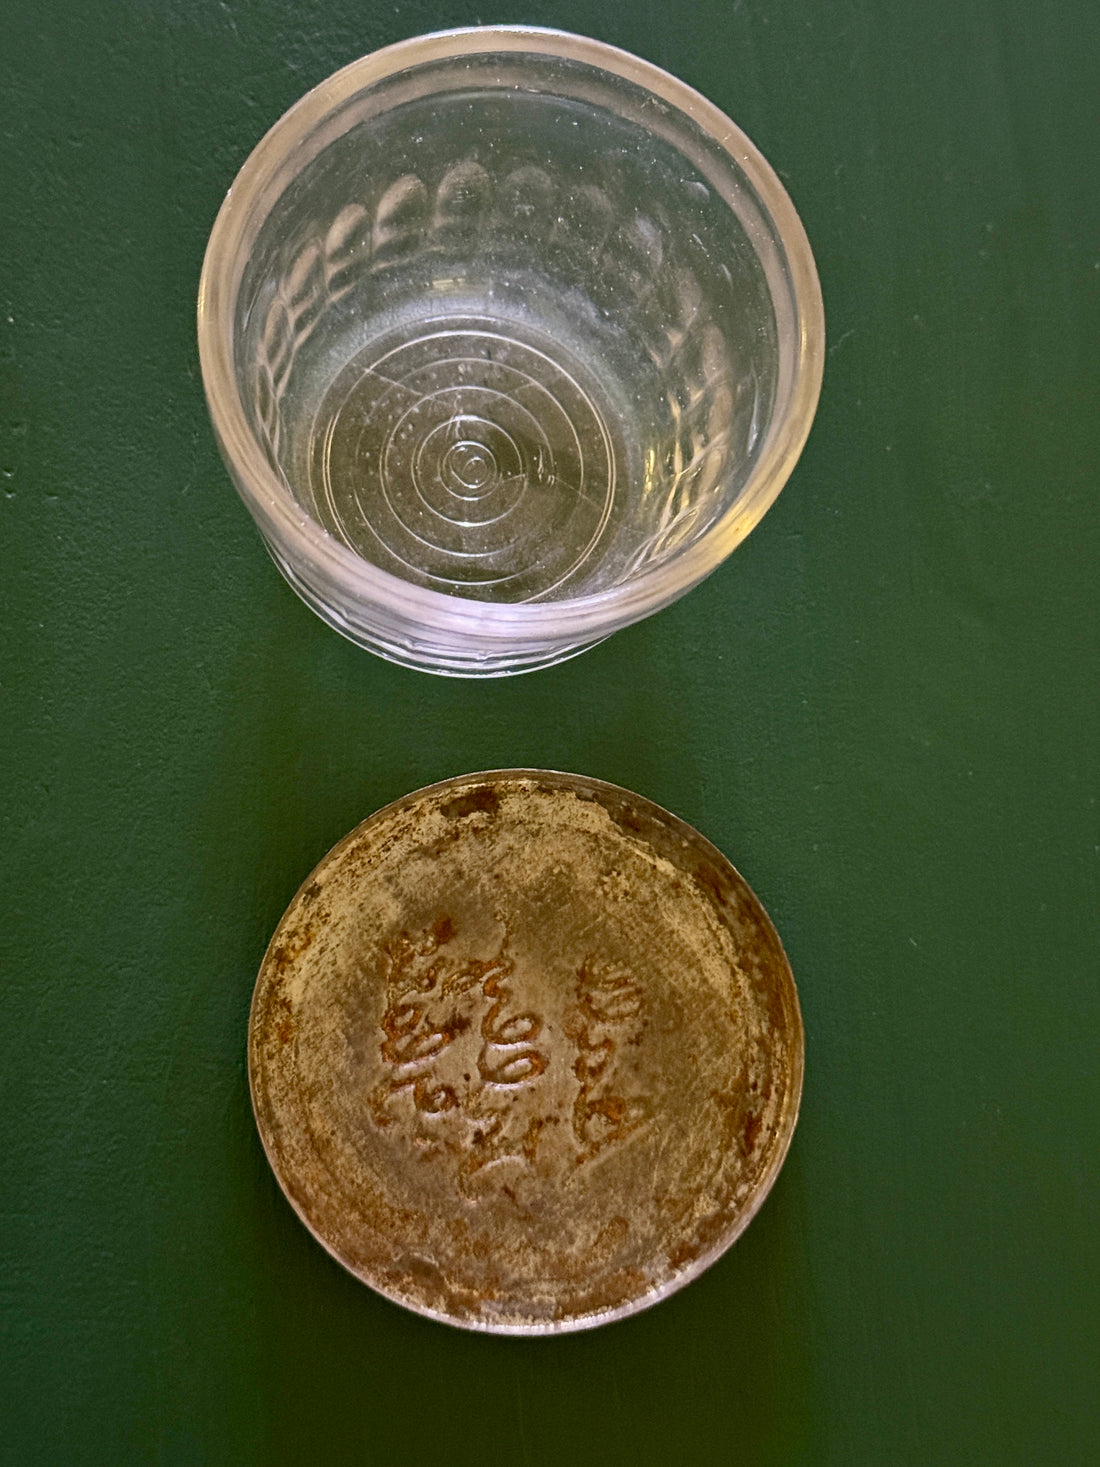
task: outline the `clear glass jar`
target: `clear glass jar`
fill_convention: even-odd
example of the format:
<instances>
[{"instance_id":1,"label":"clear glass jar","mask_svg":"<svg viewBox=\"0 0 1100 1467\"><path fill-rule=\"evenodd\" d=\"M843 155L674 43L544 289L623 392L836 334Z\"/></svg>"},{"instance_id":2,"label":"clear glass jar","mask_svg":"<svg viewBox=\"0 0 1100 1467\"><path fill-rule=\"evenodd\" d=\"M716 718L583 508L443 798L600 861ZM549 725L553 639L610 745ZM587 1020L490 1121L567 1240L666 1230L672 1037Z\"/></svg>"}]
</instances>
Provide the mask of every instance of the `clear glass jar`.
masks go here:
<instances>
[{"instance_id":1,"label":"clear glass jar","mask_svg":"<svg viewBox=\"0 0 1100 1467\"><path fill-rule=\"evenodd\" d=\"M591 39L525 27L482 27L410 39L351 64L308 93L270 130L242 167L211 232L199 294L199 350L211 417L228 468L282 573L324 620L357 643L402 664L451 675L494 676L556 663L670 603L714 570L758 522L787 480L807 436L820 390L825 335L820 290L807 238L783 187L758 151L728 118L683 83L648 63Z\"/></svg>"}]
</instances>

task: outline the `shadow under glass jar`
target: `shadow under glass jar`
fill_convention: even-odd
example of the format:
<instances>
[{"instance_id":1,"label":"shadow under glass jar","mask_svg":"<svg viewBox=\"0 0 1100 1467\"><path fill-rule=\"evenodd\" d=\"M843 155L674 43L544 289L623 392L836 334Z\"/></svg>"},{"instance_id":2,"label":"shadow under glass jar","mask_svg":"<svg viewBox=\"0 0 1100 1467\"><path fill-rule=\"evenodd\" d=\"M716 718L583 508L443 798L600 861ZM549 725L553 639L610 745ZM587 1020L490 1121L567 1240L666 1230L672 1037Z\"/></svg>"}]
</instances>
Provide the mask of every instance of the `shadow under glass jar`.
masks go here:
<instances>
[{"instance_id":1,"label":"shadow under glass jar","mask_svg":"<svg viewBox=\"0 0 1100 1467\"><path fill-rule=\"evenodd\" d=\"M199 293L199 348L211 416L225 460L281 571L312 608L351 640L401 664L462 676L499 675L556 663L670 603L713 570L753 528L784 485L808 434L821 383L824 335L820 288L802 225L774 172L733 123L692 89L651 65L593 40L538 29L486 27L422 37L363 58L319 85L281 119L247 160L216 219Z\"/></svg>"}]
</instances>

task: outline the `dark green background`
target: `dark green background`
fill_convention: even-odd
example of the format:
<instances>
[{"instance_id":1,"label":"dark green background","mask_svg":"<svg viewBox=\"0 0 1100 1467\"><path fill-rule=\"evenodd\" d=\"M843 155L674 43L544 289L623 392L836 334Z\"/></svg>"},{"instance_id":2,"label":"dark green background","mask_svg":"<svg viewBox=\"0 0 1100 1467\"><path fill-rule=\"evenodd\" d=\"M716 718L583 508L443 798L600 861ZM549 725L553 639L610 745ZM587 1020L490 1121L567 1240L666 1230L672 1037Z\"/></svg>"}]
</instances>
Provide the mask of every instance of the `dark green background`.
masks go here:
<instances>
[{"instance_id":1,"label":"dark green background","mask_svg":"<svg viewBox=\"0 0 1100 1467\"><path fill-rule=\"evenodd\" d=\"M513 7L445 0L5 1L0 2L0 502L3 566L2 1252L1 1454L5 1462L219 1464L1082 1463L1100 1458L1096 1420L1098 1231L1089 1153L1096 1131L1096 625L1092 607L1100 260L1095 97L1099 52L1094 0L833 0L550 0ZM815 246L830 338L822 407L799 469L760 529L710 581L673 608L560 669L479 686L391 668L326 630L279 580L221 466L205 416L192 323L202 250L221 197L255 141L293 100L339 65L395 38L475 19L554 23L626 46L689 80L741 123L785 178ZM772 911L799 980L809 1041L804 1112L787 1167L758 1221L712 1272L657 1310L593 1334L535 1342L471 1337L402 1313L343 1274L296 1223L265 1165L249 1113L243 1048L250 989L266 939L298 883L331 844L374 808L429 780L497 765L550 765L620 781L687 817L732 857Z\"/></svg>"}]
</instances>

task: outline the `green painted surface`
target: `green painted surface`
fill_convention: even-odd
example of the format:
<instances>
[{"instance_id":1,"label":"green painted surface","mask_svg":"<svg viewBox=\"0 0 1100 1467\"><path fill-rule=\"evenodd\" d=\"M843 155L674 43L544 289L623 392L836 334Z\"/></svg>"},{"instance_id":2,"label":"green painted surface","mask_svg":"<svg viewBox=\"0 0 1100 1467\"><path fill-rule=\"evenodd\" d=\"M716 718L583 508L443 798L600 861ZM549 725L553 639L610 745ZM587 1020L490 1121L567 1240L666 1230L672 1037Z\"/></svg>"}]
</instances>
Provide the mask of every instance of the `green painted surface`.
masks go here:
<instances>
[{"instance_id":1,"label":"green painted surface","mask_svg":"<svg viewBox=\"0 0 1100 1467\"><path fill-rule=\"evenodd\" d=\"M1100 237L1095 175L1097 12L1090 0L929 0L920 6L797 0L539 0L520 10L455 2L3 0L0 15L0 530L3 557L2 1116L0 1458L13 1463L159 1463L1074 1463L1098 1460L1096 1147L1096 645L1093 599ZM822 409L797 474L754 537L708 583L675 607L561 669L479 687L390 668L327 631L277 578L220 465L205 416L193 337L193 304L204 241L223 192L259 134L310 84L377 44L472 19L526 19L599 34L683 75L733 115L781 170L820 262L831 339ZM296 1223L267 1170L251 1123L242 1053L250 989L266 939L300 879L333 842L374 807L437 777L493 765L553 765L623 782L692 820L733 858L771 909L800 981L808 1035L807 1094L790 1162L762 1215L722 1264L658 1310L590 1335L534 1342L471 1338L402 1313L343 1275Z\"/></svg>"}]
</instances>

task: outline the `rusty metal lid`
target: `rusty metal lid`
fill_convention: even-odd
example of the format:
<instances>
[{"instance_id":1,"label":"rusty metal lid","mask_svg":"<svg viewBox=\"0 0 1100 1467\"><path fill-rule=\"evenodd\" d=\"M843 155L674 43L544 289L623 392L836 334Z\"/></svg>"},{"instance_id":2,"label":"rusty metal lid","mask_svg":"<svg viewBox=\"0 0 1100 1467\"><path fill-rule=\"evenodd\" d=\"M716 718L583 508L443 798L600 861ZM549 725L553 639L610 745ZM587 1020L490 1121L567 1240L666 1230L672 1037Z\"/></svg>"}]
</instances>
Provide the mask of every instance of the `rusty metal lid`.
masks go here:
<instances>
[{"instance_id":1,"label":"rusty metal lid","mask_svg":"<svg viewBox=\"0 0 1100 1467\"><path fill-rule=\"evenodd\" d=\"M725 858L690 826L636 795L592 778L516 769L463 776L420 790L371 816L329 852L292 900L262 961L249 1020L249 1070L256 1121L270 1162L291 1204L318 1241L351 1272L388 1298L430 1317L475 1330L533 1335L581 1329L637 1312L682 1286L722 1255L759 1209L781 1166L796 1122L803 1071L803 1036L795 984L778 938L755 895Z\"/></svg>"}]
</instances>

